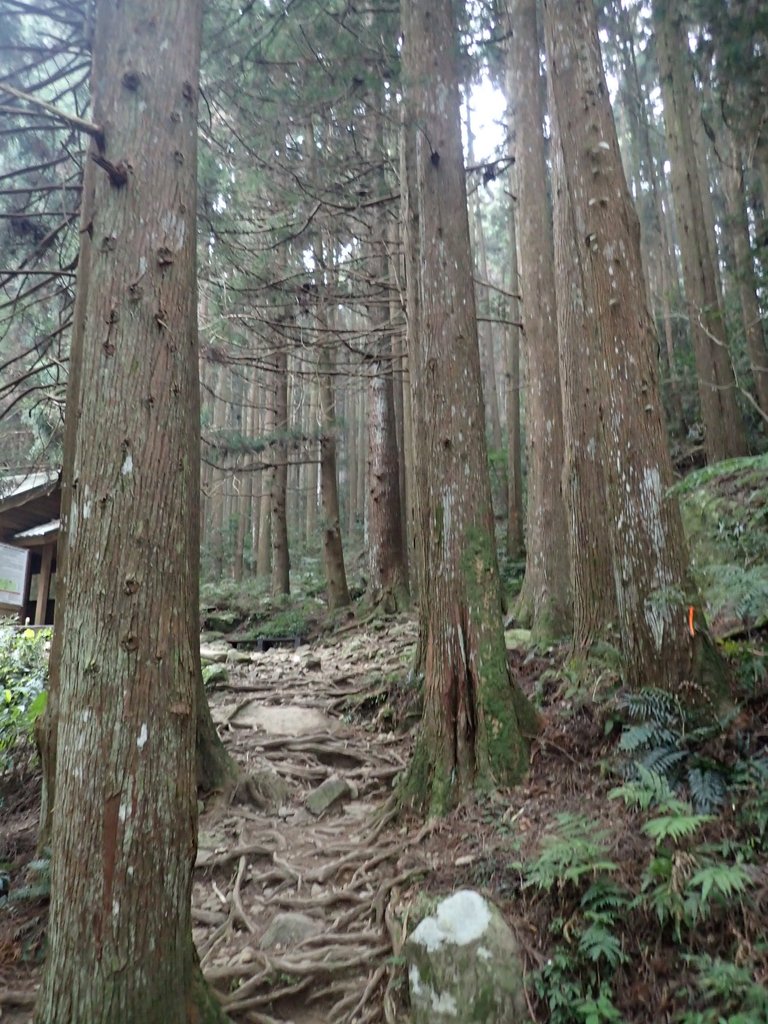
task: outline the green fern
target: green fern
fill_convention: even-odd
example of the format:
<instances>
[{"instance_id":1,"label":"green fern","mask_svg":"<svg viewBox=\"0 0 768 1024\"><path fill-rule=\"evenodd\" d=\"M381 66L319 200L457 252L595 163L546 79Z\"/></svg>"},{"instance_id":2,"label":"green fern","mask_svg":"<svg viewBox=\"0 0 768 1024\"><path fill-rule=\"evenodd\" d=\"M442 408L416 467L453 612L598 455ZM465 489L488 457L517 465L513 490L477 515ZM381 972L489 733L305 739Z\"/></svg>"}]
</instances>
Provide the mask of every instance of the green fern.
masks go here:
<instances>
[{"instance_id":1,"label":"green fern","mask_svg":"<svg viewBox=\"0 0 768 1024\"><path fill-rule=\"evenodd\" d=\"M648 769L639 763L635 768L635 776L609 792L609 798L614 799L621 798L627 807L647 811L654 805L663 813L676 814L686 814L690 809L689 805L675 796L667 778L663 775Z\"/></svg>"},{"instance_id":2,"label":"green fern","mask_svg":"<svg viewBox=\"0 0 768 1024\"><path fill-rule=\"evenodd\" d=\"M700 1019L707 1022L725 1021L729 1024L752 1024L768 1020L768 988L756 981L750 968L704 954L689 954L684 958L696 972L696 986L703 999L710 1009L701 1014ZM680 1024L693 1024L694 1017L685 1014Z\"/></svg>"},{"instance_id":3,"label":"green fern","mask_svg":"<svg viewBox=\"0 0 768 1024\"><path fill-rule=\"evenodd\" d=\"M725 901L742 894L750 887L754 885L754 880L745 867L738 863L731 864L715 863L699 869L690 879L686 888L691 891L698 888L702 903L707 904L710 895L721 896Z\"/></svg>"},{"instance_id":4,"label":"green fern","mask_svg":"<svg viewBox=\"0 0 768 1024\"><path fill-rule=\"evenodd\" d=\"M687 781L692 801L697 810L703 813L711 813L723 806L727 793L727 786L722 773L715 768L697 767L692 765L687 772Z\"/></svg>"},{"instance_id":5,"label":"green fern","mask_svg":"<svg viewBox=\"0 0 768 1024\"><path fill-rule=\"evenodd\" d=\"M559 814L554 829L543 839L537 858L526 866L518 862L514 866L523 872L523 887L533 887L548 892L555 886L577 885L586 877L594 877L602 873L610 873L617 870L617 864L606 857L606 837L604 832L594 830L594 824L584 817L568 814Z\"/></svg>"},{"instance_id":6,"label":"green fern","mask_svg":"<svg viewBox=\"0 0 768 1024\"><path fill-rule=\"evenodd\" d=\"M601 924L594 923L588 926L579 938L579 951L590 961L596 964L604 961L610 968L614 968L626 960L626 956L623 952L620 941L613 931Z\"/></svg>"},{"instance_id":7,"label":"green fern","mask_svg":"<svg viewBox=\"0 0 768 1024\"><path fill-rule=\"evenodd\" d=\"M618 702L619 709L628 719L619 742L619 749L630 758L622 768L630 779L647 771L666 778L672 788L687 790L695 811L702 814L708 814L718 810L723 804L726 796L725 767L703 757L701 753L707 743L721 735L730 721L702 721L701 712L685 707L674 694L655 689L646 689L635 693L622 695Z\"/></svg>"},{"instance_id":8,"label":"green fern","mask_svg":"<svg viewBox=\"0 0 768 1024\"><path fill-rule=\"evenodd\" d=\"M653 722L646 722L626 727L621 736L618 747L628 753L633 753L637 751L646 749L650 746L671 746L675 741L677 735L675 731Z\"/></svg>"},{"instance_id":9,"label":"green fern","mask_svg":"<svg viewBox=\"0 0 768 1024\"><path fill-rule=\"evenodd\" d=\"M643 830L658 845L667 840L677 843L682 839L695 834L703 824L712 820L712 816L697 814L678 814L674 815L664 815L651 819L643 825Z\"/></svg>"}]
</instances>

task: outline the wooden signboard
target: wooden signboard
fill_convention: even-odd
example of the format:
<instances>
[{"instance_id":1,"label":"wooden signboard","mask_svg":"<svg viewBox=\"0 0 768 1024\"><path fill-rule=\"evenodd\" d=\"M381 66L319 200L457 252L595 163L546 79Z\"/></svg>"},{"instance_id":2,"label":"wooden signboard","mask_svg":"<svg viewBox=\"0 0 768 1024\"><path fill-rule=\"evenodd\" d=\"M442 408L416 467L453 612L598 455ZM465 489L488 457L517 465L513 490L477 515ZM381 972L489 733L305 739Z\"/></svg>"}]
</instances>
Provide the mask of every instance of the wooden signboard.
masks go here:
<instances>
[{"instance_id":1,"label":"wooden signboard","mask_svg":"<svg viewBox=\"0 0 768 1024\"><path fill-rule=\"evenodd\" d=\"M25 589L29 555L29 551L5 544L0 544L0 606L18 609L24 607Z\"/></svg>"}]
</instances>

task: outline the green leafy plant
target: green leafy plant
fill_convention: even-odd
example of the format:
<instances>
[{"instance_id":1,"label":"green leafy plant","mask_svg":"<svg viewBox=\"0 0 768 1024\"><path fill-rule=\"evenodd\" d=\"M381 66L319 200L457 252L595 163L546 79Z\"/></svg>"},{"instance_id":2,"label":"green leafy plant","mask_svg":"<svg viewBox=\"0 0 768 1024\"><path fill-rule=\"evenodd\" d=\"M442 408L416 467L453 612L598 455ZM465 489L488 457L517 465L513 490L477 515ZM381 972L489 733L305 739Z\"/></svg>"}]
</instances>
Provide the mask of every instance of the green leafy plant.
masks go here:
<instances>
[{"instance_id":1,"label":"green leafy plant","mask_svg":"<svg viewBox=\"0 0 768 1024\"><path fill-rule=\"evenodd\" d=\"M747 967L705 954L691 955L684 957L689 965L694 968L696 987L704 1008L684 1012L677 1020L675 1024L755 1024L759 1021L768 1020L768 988L754 980L752 971Z\"/></svg>"},{"instance_id":2,"label":"green leafy plant","mask_svg":"<svg viewBox=\"0 0 768 1024\"><path fill-rule=\"evenodd\" d=\"M696 813L707 814L719 809L724 804L727 788L727 768L704 752L705 745L721 735L729 723L724 721L712 721L711 715L703 716L701 711L683 704L677 696L666 691L649 688L635 693L623 694L618 699L618 708L627 718L619 743L619 748L625 756L624 772L632 779L642 768L666 779L674 789L686 789Z\"/></svg>"},{"instance_id":3,"label":"green leafy plant","mask_svg":"<svg viewBox=\"0 0 768 1024\"><path fill-rule=\"evenodd\" d=\"M556 819L556 825L543 841L537 859L525 865L518 861L514 866L523 872L525 886L533 886L546 892L556 885L561 888L568 884L578 885L583 879L615 871L617 864L606 856L605 833L594 829L593 823L581 816L560 813Z\"/></svg>"},{"instance_id":4,"label":"green leafy plant","mask_svg":"<svg viewBox=\"0 0 768 1024\"><path fill-rule=\"evenodd\" d=\"M654 841L656 850L642 875L641 892L632 903L635 909L651 909L662 926L672 923L677 941L681 941L684 928L691 928L720 908L727 908L731 901L741 897L754 882L751 874L740 860L730 861L724 858L723 851L705 844L692 844L701 828L713 820L713 816L693 813L691 806L674 795L667 778L639 765L636 778L611 791L610 798L623 800L626 805L647 813L652 807L662 812L644 822L641 830Z\"/></svg>"},{"instance_id":5,"label":"green leafy plant","mask_svg":"<svg viewBox=\"0 0 768 1024\"><path fill-rule=\"evenodd\" d=\"M607 854L607 835L585 817L561 813L549 834L544 838L536 858L525 863L517 862L513 865L521 872L523 888L532 888L557 900L562 912L551 919L549 929L556 945L545 963L533 976L534 991L548 1005L550 1024L618 1024L624 1019L614 1004L610 978L626 958L620 936L620 923L631 902L630 894L611 877L619 867Z\"/></svg>"},{"instance_id":6,"label":"green leafy plant","mask_svg":"<svg viewBox=\"0 0 768 1024\"><path fill-rule=\"evenodd\" d=\"M32 755L32 731L36 720L44 709L46 697L44 688L47 679L48 663L47 648L51 630L19 630L16 625L7 623L0 626L0 773L10 771Z\"/></svg>"}]
</instances>

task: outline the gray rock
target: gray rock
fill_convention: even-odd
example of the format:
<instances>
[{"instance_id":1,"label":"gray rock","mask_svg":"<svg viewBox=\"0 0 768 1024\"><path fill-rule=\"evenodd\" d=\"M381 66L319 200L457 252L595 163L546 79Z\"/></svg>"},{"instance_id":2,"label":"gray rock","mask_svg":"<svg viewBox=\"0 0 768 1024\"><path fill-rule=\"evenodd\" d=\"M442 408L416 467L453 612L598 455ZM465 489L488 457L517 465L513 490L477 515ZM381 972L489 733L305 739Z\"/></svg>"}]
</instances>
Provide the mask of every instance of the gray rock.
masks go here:
<instances>
[{"instance_id":1,"label":"gray rock","mask_svg":"<svg viewBox=\"0 0 768 1024\"><path fill-rule=\"evenodd\" d=\"M353 792L348 782L335 776L327 779L318 787L309 794L305 800L305 806L313 815L318 816L342 799L352 796Z\"/></svg>"},{"instance_id":2,"label":"gray rock","mask_svg":"<svg viewBox=\"0 0 768 1024\"><path fill-rule=\"evenodd\" d=\"M252 659L251 654L245 651L242 651L232 648L226 653L226 662L230 664L242 664L251 663Z\"/></svg>"},{"instance_id":3,"label":"gray rock","mask_svg":"<svg viewBox=\"0 0 768 1024\"><path fill-rule=\"evenodd\" d=\"M210 664L226 661L228 653L231 649L230 644L220 643L207 645L201 644L200 649L201 659L204 664Z\"/></svg>"},{"instance_id":4,"label":"gray rock","mask_svg":"<svg viewBox=\"0 0 768 1024\"><path fill-rule=\"evenodd\" d=\"M461 890L440 903L434 915L423 919L405 943L404 952L407 963L413 1020L414 1024L526 1024L530 1021L523 990L523 965L516 938L497 908L475 891Z\"/></svg>"},{"instance_id":5,"label":"gray rock","mask_svg":"<svg viewBox=\"0 0 768 1024\"><path fill-rule=\"evenodd\" d=\"M322 931L322 923L319 921L299 912L282 912L276 914L261 939L259 945L261 949L269 949L288 948L296 945L303 940L318 934Z\"/></svg>"},{"instance_id":6,"label":"gray rock","mask_svg":"<svg viewBox=\"0 0 768 1024\"><path fill-rule=\"evenodd\" d=\"M207 686L213 685L217 683L227 683L229 676L226 667L222 664L209 664L202 667L203 682Z\"/></svg>"}]
</instances>

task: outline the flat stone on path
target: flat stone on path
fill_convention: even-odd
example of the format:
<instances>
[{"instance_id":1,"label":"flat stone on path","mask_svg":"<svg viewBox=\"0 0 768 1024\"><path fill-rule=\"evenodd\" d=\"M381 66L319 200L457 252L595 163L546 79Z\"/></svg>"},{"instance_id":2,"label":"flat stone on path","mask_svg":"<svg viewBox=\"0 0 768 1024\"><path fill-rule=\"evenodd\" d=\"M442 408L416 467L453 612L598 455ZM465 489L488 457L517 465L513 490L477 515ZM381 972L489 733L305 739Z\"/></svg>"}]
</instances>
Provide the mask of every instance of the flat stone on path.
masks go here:
<instances>
[{"instance_id":1,"label":"flat stone on path","mask_svg":"<svg viewBox=\"0 0 768 1024\"><path fill-rule=\"evenodd\" d=\"M240 726L248 726L252 728L261 729L272 735L300 736L321 732L337 732L340 727L339 721L314 708L303 707L297 704L264 706L257 701L251 701L241 707L230 720Z\"/></svg>"},{"instance_id":2,"label":"flat stone on path","mask_svg":"<svg viewBox=\"0 0 768 1024\"><path fill-rule=\"evenodd\" d=\"M292 947L304 940L320 933L323 929L323 922L299 912L283 912L275 915L272 921L262 937L259 944L260 948L265 950Z\"/></svg>"},{"instance_id":3,"label":"flat stone on path","mask_svg":"<svg viewBox=\"0 0 768 1024\"><path fill-rule=\"evenodd\" d=\"M336 777L331 777L326 780L306 797L305 806L314 816L319 816L337 802L354 794L352 788L346 780Z\"/></svg>"}]
</instances>

